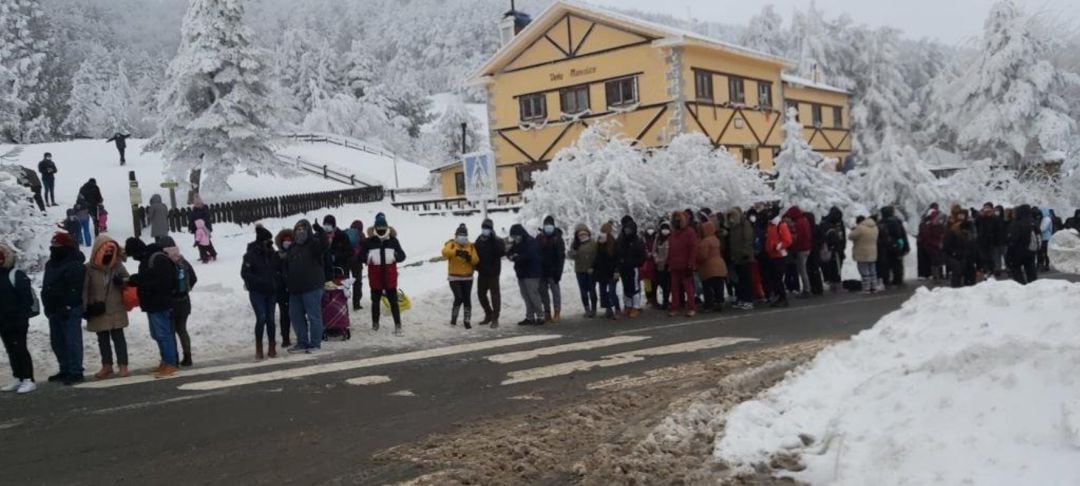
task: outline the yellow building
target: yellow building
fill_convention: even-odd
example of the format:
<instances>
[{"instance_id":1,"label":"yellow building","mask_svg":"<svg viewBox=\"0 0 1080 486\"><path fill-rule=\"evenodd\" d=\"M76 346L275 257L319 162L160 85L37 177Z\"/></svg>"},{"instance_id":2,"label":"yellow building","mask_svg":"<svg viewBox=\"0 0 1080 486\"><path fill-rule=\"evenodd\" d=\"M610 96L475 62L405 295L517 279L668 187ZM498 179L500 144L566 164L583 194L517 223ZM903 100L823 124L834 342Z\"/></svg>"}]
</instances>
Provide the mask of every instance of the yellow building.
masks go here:
<instances>
[{"instance_id":1,"label":"yellow building","mask_svg":"<svg viewBox=\"0 0 1080 486\"><path fill-rule=\"evenodd\" d=\"M842 158L850 152L848 92L783 73L793 65L786 59L591 6L559 0L521 29L520 17L509 12L503 26L505 45L479 69L472 82L487 87L491 146L497 163L500 194L515 193L531 187L533 171L543 170L559 150L573 143L585 128L602 120L616 120L622 133L644 147L665 146L677 134L694 131L704 133L715 145L769 172L782 140L782 108L796 106L812 146L827 157ZM457 164L437 169L444 198L463 194L462 167Z\"/></svg>"}]
</instances>

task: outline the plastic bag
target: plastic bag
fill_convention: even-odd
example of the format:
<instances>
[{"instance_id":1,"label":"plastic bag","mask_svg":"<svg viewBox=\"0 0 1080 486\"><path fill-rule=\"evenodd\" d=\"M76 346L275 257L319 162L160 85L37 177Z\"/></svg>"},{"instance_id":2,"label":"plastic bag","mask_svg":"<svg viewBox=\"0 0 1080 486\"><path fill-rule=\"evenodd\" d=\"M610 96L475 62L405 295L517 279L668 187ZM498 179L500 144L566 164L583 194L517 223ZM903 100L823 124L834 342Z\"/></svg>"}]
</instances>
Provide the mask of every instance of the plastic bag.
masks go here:
<instances>
[{"instance_id":1,"label":"plastic bag","mask_svg":"<svg viewBox=\"0 0 1080 486\"><path fill-rule=\"evenodd\" d=\"M411 309L411 301L407 295L402 289L398 289L398 306L400 311L404 312ZM390 313L391 309L389 300L384 295L381 299L382 310L386 313Z\"/></svg>"}]
</instances>

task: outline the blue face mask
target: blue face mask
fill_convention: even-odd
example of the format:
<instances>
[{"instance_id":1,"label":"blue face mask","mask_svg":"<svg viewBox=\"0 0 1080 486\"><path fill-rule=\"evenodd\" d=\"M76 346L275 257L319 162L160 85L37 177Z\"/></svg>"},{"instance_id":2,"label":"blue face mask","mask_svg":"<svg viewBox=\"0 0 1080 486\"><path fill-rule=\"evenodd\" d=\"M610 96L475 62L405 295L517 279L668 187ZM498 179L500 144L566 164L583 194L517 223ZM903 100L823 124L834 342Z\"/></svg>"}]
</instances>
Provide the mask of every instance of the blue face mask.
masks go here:
<instances>
[{"instance_id":1,"label":"blue face mask","mask_svg":"<svg viewBox=\"0 0 1080 486\"><path fill-rule=\"evenodd\" d=\"M491 229L484 228L483 230L482 228L482 235L488 237L492 236L493 232Z\"/></svg>"},{"instance_id":2,"label":"blue face mask","mask_svg":"<svg viewBox=\"0 0 1080 486\"><path fill-rule=\"evenodd\" d=\"M545 225L543 229L545 234L550 235L552 235L555 231L555 226L553 225Z\"/></svg>"},{"instance_id":3,"label":"blue face mask","mask_svg":"<svg viewBox=\"0 0 1080 486\"><path fill-rule=\"evenodd\" d=\"M459 244L464 245L468 243L469 241L467 236L462 235L458 235L457 237L456 235L455 241Z\"/></svg>"}]
</instances>

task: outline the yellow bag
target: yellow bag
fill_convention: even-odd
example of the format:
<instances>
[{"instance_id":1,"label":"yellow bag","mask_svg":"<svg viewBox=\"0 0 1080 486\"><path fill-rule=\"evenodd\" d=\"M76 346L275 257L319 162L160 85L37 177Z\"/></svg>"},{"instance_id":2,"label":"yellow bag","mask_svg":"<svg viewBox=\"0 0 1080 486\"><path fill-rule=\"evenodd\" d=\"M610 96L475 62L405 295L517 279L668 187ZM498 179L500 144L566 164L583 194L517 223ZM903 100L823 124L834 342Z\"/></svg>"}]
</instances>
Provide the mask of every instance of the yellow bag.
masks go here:
<instances>
[{"instance_id":1,"label":"yellow bag","mask_svg":"<svg viewBox=\"0 0 1080 486\"><path fill-rule=\"evenodd\" d=\"M411 301L404 291L398 288L398 306L400 311L403 312L411 309ZM385 295L380 299L383 311L388 314L391 312L390 301Z\"/></svg>"},{"instance_id":2,"label":"yellow bag","mask_svg":"<svg viewBox=\"0 0 1080 486\"><path fill-rule=\"evenodd\" d=\"M643 290L647 293L652 292L652 290L653 284L651 279L644 279L643 281L642 279L642 284Z\"/></svg>"}]
</instances>

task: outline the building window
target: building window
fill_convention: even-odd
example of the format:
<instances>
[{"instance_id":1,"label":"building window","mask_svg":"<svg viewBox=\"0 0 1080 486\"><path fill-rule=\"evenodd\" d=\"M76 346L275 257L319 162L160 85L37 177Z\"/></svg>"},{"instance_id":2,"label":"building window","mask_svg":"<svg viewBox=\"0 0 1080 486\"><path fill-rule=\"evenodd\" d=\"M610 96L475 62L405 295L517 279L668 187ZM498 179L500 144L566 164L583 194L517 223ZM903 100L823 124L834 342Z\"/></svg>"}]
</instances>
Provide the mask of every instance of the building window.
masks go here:
<instances>
[{"instance_id":1,"label":"building window","mask_svg":"<svg viewBox=\"0 0 1080 486\"><path fill-rule=\"evenodd\" d=\"M561 110L564 115L576 115L584 112L589 109L589 91L588 86L581 86L562 90L560 93Z\"/></svg>"},{"instance_id":2,"label":"building window","mask_svg":"<svg viewBox=\"0 0 1080 486\"><path fill-rule=\"evenodd\" d=\"M464 172L456 172L455 175L455 190L456 194L460 196L465 195L465 176Z\"/></svg>"},{"instance_id":3,"label":"building window","mask_svg":"<svg viewBox=\"0 0 1080 486\"><path fill-rule=\"evenodd\" d=\"M843 128L843 113L841 107L833 107L833 126L836 128Z\"/></svg>"},{"instance_id":4,"label":"building window","mask_svg":"<svg viewBox=\"0 0 1080 486\"><path fill-rule=\"evenodd\" d=\"M818 104L812 104L812 116L813 126L817 127L821 127L823 123L822 120L822 106Z\"/></svg>"},{"instance_id":5,"label":"building window","mask_svg":"<svg viewBox=\"0 0 1080 486\"><path fill-rule=\"evenodd\" d=\"M742 158L744 162L751 165L755 164L759 162L758 150L755 148L751 148L743 147L742 150Z\"/></svg>"},{"instance_id":6,"label":"building window","mask_svg":"<svg viewBox=\"0 0 1080 486\"><path fill-rule=\"evenodd\" d=\"M736 77L729 77L729 101L733 103L745 103L745 84L744 79Z\"/></svg>"},{"instance_id":7,"label":"building window","mask_svg":"<svg viewBox=\"0 0 1080 486\"><path fill-rule=\"evenodd\" d=\"M772 83L762 82L757 82L758 90L758 106L764 108L772 108Z\"/></svg>"},{"instance_id":8,"label":"building window","mask_svg":"<svg viewBox=\"0 0 1080 486\"><path fill-rule=\"evenodd\" d=\"M710 101L714 100L713 83L713 76L711 73L702 71L695 71L695 78L696 96L698 100L706 100Z\"/></svg>"},{"instance_id":9,"label":"building window","mask_svg":"<svg viewBox=\"0 0 1080 486\"><path fill-rule=\"evenodd\" d=\"M610 81L605 84L607 103L609 107L620 107L634 104L638 102L638 90L636 77L629 77Z\"/></svg>"},{"instance_id":10,"label":"building window","mask_svg":"<svg viewBox=\"0 0 1080 486\"><path fill-rule=\"evenodd\" d=\"M546 94L533 94L523 96L519 98L521 119L523 122L536 121L541 121L547 119L546 100Z\"/></svg>"},{"instance_id":11,"label":"building window","mask_svg":"<svg viewBox=\"0 0 1080 486\"><path fill-rule=\"evenodd\" d=\"M795 101L785 101L785 119L789 110L794 109L795 113L795 121L801 121L800 116L799 103Z\"/></svg>"}]
</instances>

